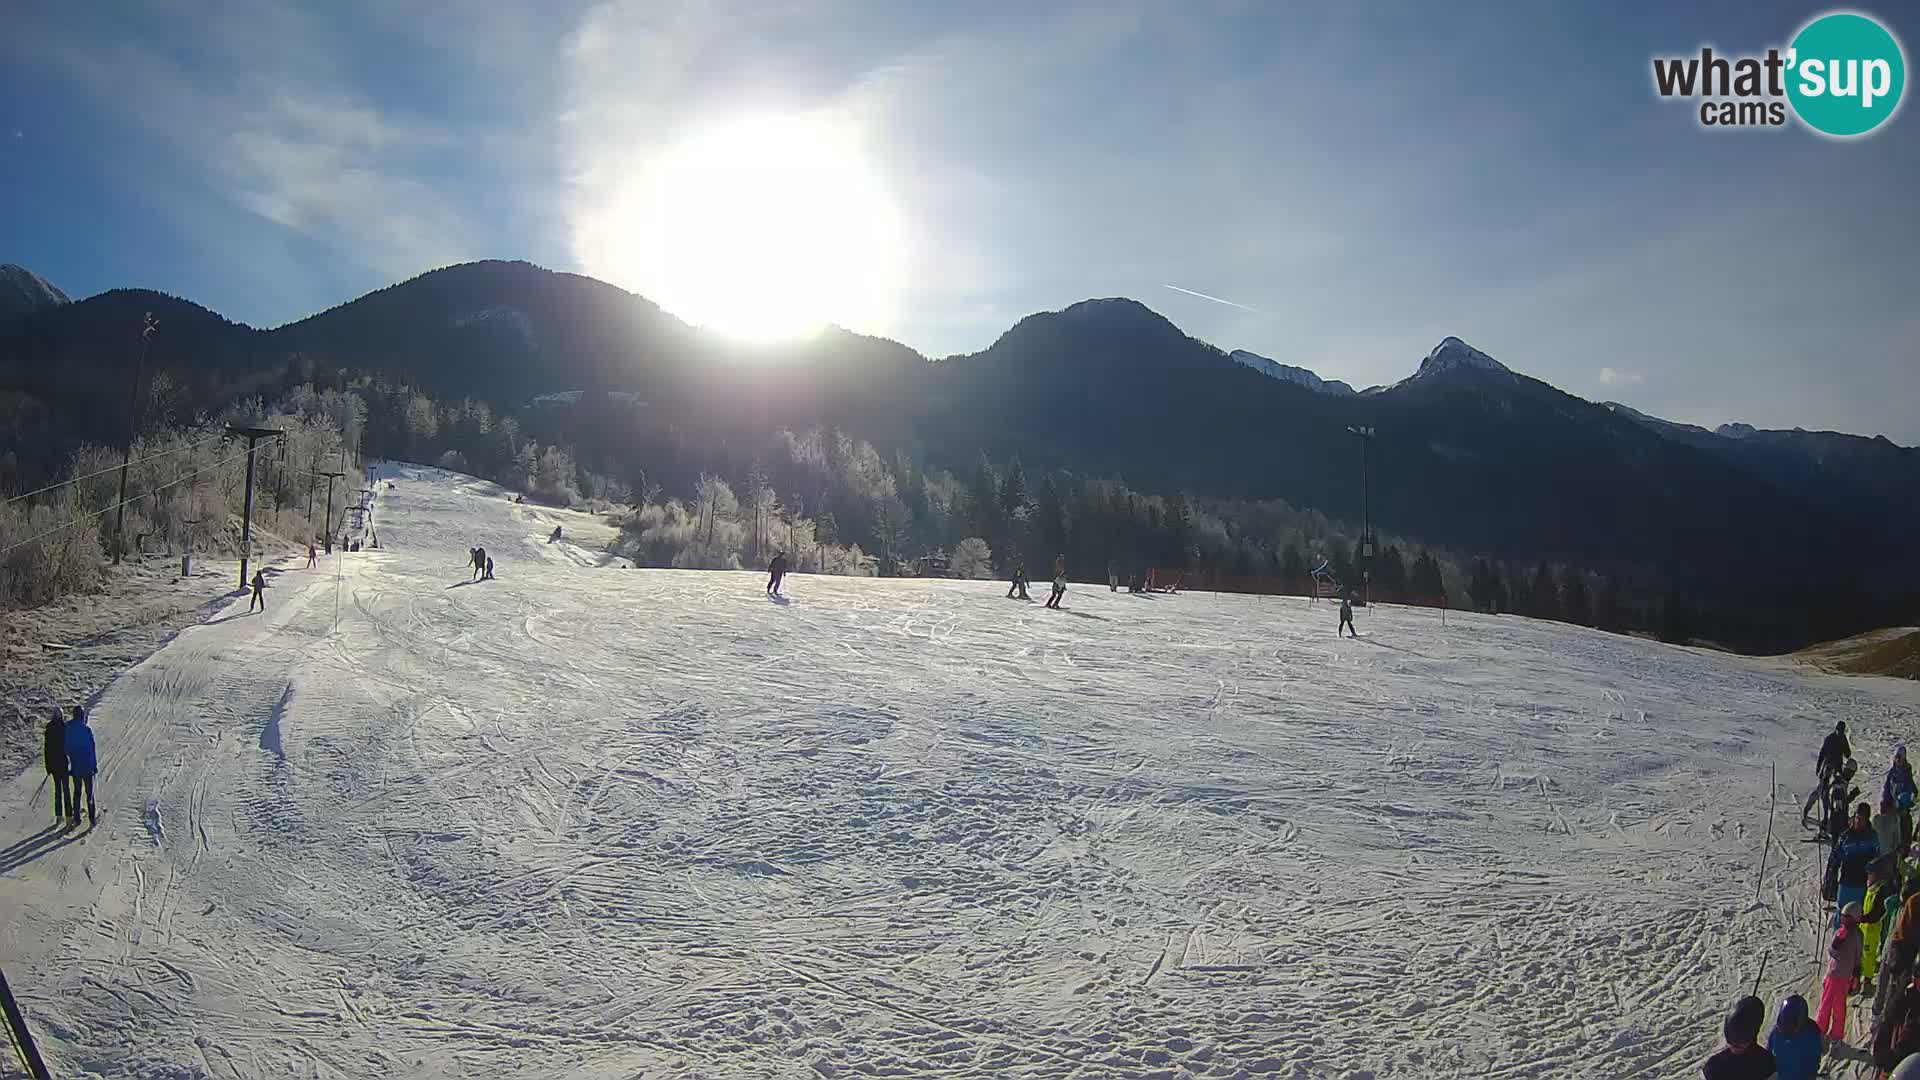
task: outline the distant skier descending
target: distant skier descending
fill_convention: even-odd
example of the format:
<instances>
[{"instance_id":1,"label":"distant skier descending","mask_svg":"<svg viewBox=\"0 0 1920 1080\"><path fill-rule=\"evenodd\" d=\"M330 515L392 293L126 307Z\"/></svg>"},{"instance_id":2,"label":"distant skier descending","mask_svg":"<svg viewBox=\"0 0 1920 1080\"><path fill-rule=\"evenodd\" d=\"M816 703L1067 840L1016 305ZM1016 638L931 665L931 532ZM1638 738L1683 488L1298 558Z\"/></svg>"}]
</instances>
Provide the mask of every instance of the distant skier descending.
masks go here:
<instances>
[{"instance_id":1,"label":"distant skier descending","mask_svg":"<svg viewBox=\"0 0 1920 1080\"><path fill-rule=\"evenodd\" d=\"M1066 578L1066 557L1062 554L1057 556L1054 565L1054 576L1051 595L1044 606L1058 610L1067 589Z\"/></svg>"},{"instance_id":2,"label":"distant skier descending","mask_svg":"<svg viewBox=\"0 0 1920 1080\"><path fill-rule=\"evenodd\" d=\"M553 530L548 539L549 544L559 542L562 538L562 526L556 525Z\"/></svg>"},{"instance_id":3,"label":"distant skier descending","mask_svg":"<svg viewBox=\"0 0 1920 1080\"><path fill-rule=\"evenodd\" d=\"M780 588L788 566L787 559L784 552L780 552L773 557L769 564L769 579L766 586L766 594L771 597L781 597Z\"/></svg>"}]
</instances>

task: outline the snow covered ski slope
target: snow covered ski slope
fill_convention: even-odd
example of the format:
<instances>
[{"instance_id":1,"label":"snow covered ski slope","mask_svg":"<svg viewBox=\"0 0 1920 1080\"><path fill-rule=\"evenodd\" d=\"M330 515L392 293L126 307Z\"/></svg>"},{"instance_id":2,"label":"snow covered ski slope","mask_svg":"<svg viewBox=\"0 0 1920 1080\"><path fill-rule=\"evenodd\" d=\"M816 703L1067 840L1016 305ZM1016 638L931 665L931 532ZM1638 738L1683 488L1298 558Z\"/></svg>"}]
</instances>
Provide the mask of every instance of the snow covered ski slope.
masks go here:
<instances>
[{"instance_id":1,"label":"snow covered ski slope","mask_svg":"<svg viewBox=\"0 0 1920 1080\"><path fill-rule=\"evenodd\" d=\"M1882 683L1827 680L1770 665L1529 621L1392 609L1360 612L1360 640L1337 639L1333 608L1291 598L1131 595L1077 585L1059 613L1004 598L1004 583L789 577L786 605L763 596L763 575L623 569L583 545L605 540L584 517L514 506L494 487L432 469L397 468L374 513L382 547L273 574L263 616L239 598L116 682L96 706L102 822L76 837L53 832L37 769L4 788L0 960L61 1074L121 1077L1666 1077L1686 1074L1770 953L1763 994L1813 989L1815 847L1798 843L1797 807L1821 733L1845 716L1867 763L1899 735L1913 703ZM1781 762L1776 843L1755 902L1774 760ZM494 555L498 580L468 584L467 547Z\"/></svg>"}]
</instances>

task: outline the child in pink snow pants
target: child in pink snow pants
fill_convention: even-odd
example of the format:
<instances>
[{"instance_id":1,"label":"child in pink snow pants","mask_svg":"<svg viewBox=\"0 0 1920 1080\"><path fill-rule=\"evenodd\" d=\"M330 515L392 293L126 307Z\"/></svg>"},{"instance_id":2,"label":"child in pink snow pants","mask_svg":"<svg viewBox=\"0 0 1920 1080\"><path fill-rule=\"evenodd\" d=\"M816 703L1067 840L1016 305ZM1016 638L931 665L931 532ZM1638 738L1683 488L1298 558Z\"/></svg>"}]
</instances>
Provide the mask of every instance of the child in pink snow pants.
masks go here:
<instances>
[{"instance_id":1,"label":"child in pink snow pants","mask_svg":"<svg viewBox=\"0 0 1920 1080\"><path fill-rule=\"evenodd\" d=\"M1823 985L1815 1026L1831 1041L1840 1041L1845 1034L1848 996L1859 974L1863 945L1863 935L1859 926L1862 910L1858 902L1850 902L1841 910L1841 927L1835 931L1829 947L1830 961Z\"/></svg>"}]
</instances>

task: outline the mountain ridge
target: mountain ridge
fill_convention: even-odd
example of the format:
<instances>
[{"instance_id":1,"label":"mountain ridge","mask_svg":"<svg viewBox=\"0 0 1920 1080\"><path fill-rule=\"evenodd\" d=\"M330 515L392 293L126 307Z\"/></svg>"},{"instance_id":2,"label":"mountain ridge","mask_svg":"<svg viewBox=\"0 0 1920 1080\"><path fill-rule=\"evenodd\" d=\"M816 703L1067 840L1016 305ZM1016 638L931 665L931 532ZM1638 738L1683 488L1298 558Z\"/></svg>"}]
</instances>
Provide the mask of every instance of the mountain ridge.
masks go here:
<instances>
[{"instance_id":1,"label":"mountain ridge","mask_svg":"<svg viewBox=\"0 0 1920 1080\"><path fill-rule=\"evenodd\" d=\"M1579 397L1515 370L1452 334L1431 348L1407 378L1346 395L1197 339L1137 299L1102 297L1023 317L980 352L933 360L900 343L831 327L804 341L749 347L691 327L646 299L597 279L499 260L442 267L272 330L258 330L166 293L118 289L0 323L0 381L68 418L70 437L112 443L126 427L124 380L137 361L140 316L153 309L161 322L145 370L168 373L187 413L337 371L381 371L454 401L466 396L521 410L539 396L580 390L582 399L645 401L646 418L605 438L595 460L630 464L673 489L717 463L744 470L746 450L777 430L837 429L962 475L982 456L1091 477L1119 477L1140 490L1234 499L1281 499L1337 517L1505 559L1543 559L1695 581L1697 588L1741 595L1757 580L1792 579L1830 535L1878 535L1919 528L1920 452L1868 437L1761 432L1730 437ZM1916 572L1879 547L1857 570L1902 579ZM1376 429L1365 479L1353 428ZM64 447L25 445L51 468ZM549 428L541 438L575 438L579 432Z\"/></svg>"}]
</instances>

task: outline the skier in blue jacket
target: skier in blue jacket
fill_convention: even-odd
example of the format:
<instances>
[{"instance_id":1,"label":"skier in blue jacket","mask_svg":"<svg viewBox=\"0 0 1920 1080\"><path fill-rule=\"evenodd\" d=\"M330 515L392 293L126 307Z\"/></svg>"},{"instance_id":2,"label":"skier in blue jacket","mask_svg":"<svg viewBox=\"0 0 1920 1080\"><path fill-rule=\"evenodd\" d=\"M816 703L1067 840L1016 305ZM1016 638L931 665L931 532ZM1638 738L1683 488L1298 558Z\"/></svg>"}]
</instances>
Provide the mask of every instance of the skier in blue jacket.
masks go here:
<instances>
[{"instance_id":1,"label":"skier in blue jacket","mask_svg":"<svg viewBox=\"0 0 1920 1080\"><path fill-rule=\"evenodd\" d=\"M66 725L64 737L72 786L67 806L70 824L77 825L79 821L79 806L81 794L84 788L90 826L98 821L94 793L94 778L97 771L97 759L94 737L83 708L77 705L72 709L72 718Z\"/></svg>"},{"instance_id":2,"label":"skier in blue jacket","mask_svg":"<svg viewBox=\"0 0 1920 1080\"><path fill-rule=\"evenodd\" d=\"M1847 830L1835 839L1826 871L1823 892L1824 898L1842 908L1849 903L1861 903L1865 898L1870 867L1881 855L1878 838L1870 825L1870 808L1862 802L1857 808ZM1837 927L1840 919L1837 911L1831 923Z\"/></svg>"}]
</instances>

